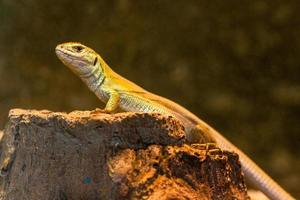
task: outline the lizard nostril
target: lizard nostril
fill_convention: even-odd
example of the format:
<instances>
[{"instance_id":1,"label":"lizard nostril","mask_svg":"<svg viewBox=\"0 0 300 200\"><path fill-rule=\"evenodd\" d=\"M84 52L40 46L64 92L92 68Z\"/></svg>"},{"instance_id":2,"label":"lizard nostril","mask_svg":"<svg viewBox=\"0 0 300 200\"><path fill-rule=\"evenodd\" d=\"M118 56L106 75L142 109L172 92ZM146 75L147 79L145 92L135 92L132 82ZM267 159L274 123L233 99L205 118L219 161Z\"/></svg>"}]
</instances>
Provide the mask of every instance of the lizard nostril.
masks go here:
<instances>
[{"instance_id":1,"label":"lizard nostril","mask_svg":"<svg viewBox=\"0 0 300 200\"><path fill-rule=\"evenodd\" d=\"M73 48L76 52L80 53L84 48L81 46L73 46Z\"/></svg>"}]
</instances>

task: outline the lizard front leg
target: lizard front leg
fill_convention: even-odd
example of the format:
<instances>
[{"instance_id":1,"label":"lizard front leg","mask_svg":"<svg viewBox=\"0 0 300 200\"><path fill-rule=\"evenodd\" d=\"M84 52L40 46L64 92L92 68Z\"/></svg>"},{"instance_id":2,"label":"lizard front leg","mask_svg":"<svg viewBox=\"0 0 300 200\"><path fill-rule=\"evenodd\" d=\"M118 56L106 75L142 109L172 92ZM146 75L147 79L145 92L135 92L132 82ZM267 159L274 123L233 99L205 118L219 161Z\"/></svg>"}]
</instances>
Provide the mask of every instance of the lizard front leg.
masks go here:
<instances>
[{"instance_id":1,"label":"lizard front leg","mask_svg":"<svg viewBox=\"0 0 300 200\"><path fill-rule=\"evenodd\" d=\"M91 114L106 113L112 113L118 108L120 100L120 93L115 90L107 88L103 88L102 90L109 96L108 100L104 109L102 109L96 108L93 112L92 110Z\"/></svg>"},{"instance_id":2,"label":"lizard front leg","mask_svg":"<svg viewBox=\"0 0 300 200\"><path fill-rule=\"evenodd\" d=\"M186 127L186 137L188 142L194 144L192 143L197 143L201 144L206 143L216 143L215 137L214 139L212 136L213 135L210 135L208 130L204 127L199 124L195 126Z\"/></svg>"}]
</instances>

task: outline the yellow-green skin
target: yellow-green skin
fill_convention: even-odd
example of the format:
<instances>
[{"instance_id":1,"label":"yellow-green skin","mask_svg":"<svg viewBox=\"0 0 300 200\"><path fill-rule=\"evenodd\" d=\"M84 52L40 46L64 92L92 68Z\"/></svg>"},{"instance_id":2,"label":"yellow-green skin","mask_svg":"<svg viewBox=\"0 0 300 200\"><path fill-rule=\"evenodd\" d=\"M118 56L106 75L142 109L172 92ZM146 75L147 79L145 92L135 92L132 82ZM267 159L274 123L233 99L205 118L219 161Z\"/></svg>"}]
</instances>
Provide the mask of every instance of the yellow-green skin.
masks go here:
<instances>
[{"instance_id":1,"label":"yellow-green skin","mask_svg":"<svg viewBox=\"0 0 300 200\"><path fill-rule=\"evenodd\" d=\"M56 46L56 53L58 58L85 82L88 87L96 94L98 98L106 104L105 108L99 111L110 113L119 109L124 111L141 112L157 112L174 116L182 122L185 128L187 140L192 143L216 142L221 149L232 151L238 154L242 165L242 169L246 178L256 186L271 199L278 200L292 200L293 198L260 168L246 155L215 130L203 121L186 109L178 104L170 100L147 91L121 76L112 70L98 54L93 50L79 43L70 42Z\"/></svg>"}]
</instances>

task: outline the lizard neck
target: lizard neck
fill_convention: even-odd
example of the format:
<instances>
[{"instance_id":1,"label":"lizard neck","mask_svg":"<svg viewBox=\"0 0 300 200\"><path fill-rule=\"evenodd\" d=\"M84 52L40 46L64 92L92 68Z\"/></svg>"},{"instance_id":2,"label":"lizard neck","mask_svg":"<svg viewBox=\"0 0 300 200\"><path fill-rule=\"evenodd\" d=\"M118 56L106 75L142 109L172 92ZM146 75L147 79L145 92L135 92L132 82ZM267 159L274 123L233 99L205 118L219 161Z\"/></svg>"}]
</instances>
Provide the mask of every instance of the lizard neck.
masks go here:
<instances>
[{"instance_id":1,"label":"lizard neck","mask_svg":"<svg viewBox=\"0 0 300 200\"><path fill-rule=\"evenodd\" d=\"M102 90L101 88L105 82L107 77L106 72L105 72L103 67L100 66L100 64L97 64L89 73L85 74L81 74L80 77L84 83L88 86L88 88L96 94L100 100L105 101L106 99L106 95L102 94Z\"/></svg>"}]
</instances>

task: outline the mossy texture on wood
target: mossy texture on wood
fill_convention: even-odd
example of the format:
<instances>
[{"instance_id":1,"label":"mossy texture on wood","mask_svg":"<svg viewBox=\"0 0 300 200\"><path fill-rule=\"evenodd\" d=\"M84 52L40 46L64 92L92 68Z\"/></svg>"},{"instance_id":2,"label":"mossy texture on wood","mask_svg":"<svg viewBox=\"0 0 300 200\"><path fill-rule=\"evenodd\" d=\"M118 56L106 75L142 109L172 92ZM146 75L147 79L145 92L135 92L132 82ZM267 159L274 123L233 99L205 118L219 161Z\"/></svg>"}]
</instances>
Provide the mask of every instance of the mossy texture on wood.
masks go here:
<instances>
[{"instance_id":1,"label":"mossy texture on wood","mask_svg":"<svg viewBox=\"0 0 300 200\"><path fill-rule=\"evenodd\" d=\"M191 145L185 144L184 129L181 123L173 117L154 113L120 113L111 115L105 114L93 114L89 111L75 111L71 113L57 113L45 110L41 111L15 109L10 111L9 118L1 143L1 164L7 157L12 156L11 164L6 176L1 178L0 198L5 200L12 199L61 199L210 199L248 199L245 185L237 155L232 153L211 148L207 145Z\"/></svg>"}]
</instances>

